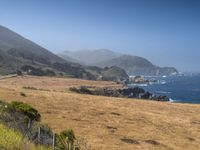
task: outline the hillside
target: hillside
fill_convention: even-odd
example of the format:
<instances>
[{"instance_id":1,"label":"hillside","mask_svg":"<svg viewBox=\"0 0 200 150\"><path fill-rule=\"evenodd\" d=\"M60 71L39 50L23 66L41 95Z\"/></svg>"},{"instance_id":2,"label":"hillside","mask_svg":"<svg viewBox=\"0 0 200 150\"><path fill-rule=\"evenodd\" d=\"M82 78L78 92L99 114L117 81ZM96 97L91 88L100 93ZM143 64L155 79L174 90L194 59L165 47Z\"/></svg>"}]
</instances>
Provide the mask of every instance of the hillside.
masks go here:
<instances>
[{"instance_id":1,"label":"hillside","mask_svg":"<svg viewBox=\"0 0 200 150\"><path fill-rule=\"evenodd\" d=\"M74 59L74 61L81 63L85 63L83 64L92 66L97 63L100 62L109 60L120 56L120 54L112 51L111 50L103 49L86 50L88 49L84 50L72 51L65 51L62 53L58 55L67 60L70 60L70 58Z\"/></svg>"},{"instance_id":2,"label":"hillside","mask_svg":"<svg viewBox=\"0 0 200 150\"><path fill-rule=\"evenodd\" d=\"M177 74L178 72L175 68L171 67L160 67L153 64L148 60L144 58L136 56L119 54L110 50L100 49L96 50L90 50L70 51L66 51L59 55L65 59L67 60L71 60L68 58L72 58L76 61L74 62L79 62L83 64L91 66L106 67L116 66L122 68L126 71L127 74L132 75L166 75Z\"/></svg>"},{"instance_id":3,"label":"hillside","mask_svg":"<svg viewBox=\"0 0 200 150\"><path fill-rule=\"evenodd\" d=\"M47 76L67 76L87 79L94 80L100 76L104 76L103 74L99 74L99 76L96 76L96 74L92 74L90 70L84 66L74 62L77 62L72 58L68 57L68 60L64 60L64 59L56 55L44 48L31 41L12 31L2 26L0 26L0 74L4 74L3 75L7 74L14 73L20 70L20 71L25 72L30 75ZM117 78L121 78L121 76L117 76L120 74L112 74Z\"/></svg>"},{"instance_id":4,"label":"hillside","mask_svg":"<svg viewBox=\"0 0 200 150\"><path fill-rule=\"evenodd\" d=\"M90 72L92 74L96 77L97 80L101 80L114 81L121 81L126 80L130 77L126 74L125 70L122 69L118 67L114 66L102 68L98 67L94 67L92 66L90 67L86 67L86 71Z\"/></svg>"},{"instance_id":5,"label":"hillside","mask_svg":"<svg viewBox=\"0 0 200 150\"><path fill-rule=\"evenodd\" d=\"M170 67L166 67L162 68L163 67L158 67L152 64L151 62L144 58L136 56L126 55L122 55L122 56L106 61L99 63L95 64L98 66L103 67L109 66L107 67L113 66L117 66L124 69L127 73L127 74L132 75L167 75L176 74L179 72L174 68Z\"/></svg>"},{"instance_id":6,"label":"hillside","mask_svg":"<svg viewBox=\"0 0 200 150\"><path fill-rule=\"evenodd\" d=\"M0 66L1 64L0 70L0 74L7 74L15 72L16 70L20 70L25 71L21 68L24 66L31 66L28 68L34 67L39 70L45 71L43 70L49 69L56 72L57 73L61 73L74 76L73 71L70 72L66 70L67 66L71 66L71 70L76 70L80 67L80 65L71 63L66 61L63 59L52 53L46 49L27 39L3 26L0 26ZM58 65L59 64L60 65L61 64L65 66L65 70L59 70Z\"/></svg>"},{"instance_id":7,"label":"hillside","mask_svg":"<svg viewBox=\"0 0 200 150\"><path fill-rule=\"evenodd\" d=\"M82 85L96 87L119 87L120 85L113 82L81 80L82 79L62 78L36 77L26 76L0 80L0 98L6 101L10 101L14 100L21 101L28 103L35 107L41 114L42 118L42 122L47 123L55 132L59 132L63 130L72 128L78 136L84 136L94 150L110 149L119 150L139 150L143 149L154 150L170 150L174 149L181 150L200 150L200 136L199 131L200 119L200 105L149 101L132 99L88 95L73 93L66 89L73 87L77 87ZM20 95L20 92L26 93L26 97ZM27 86L36 88L35 89L26 89Z\"/></svg>"},{"instance_id":8,"label":"hillside","mask_svg":"<svg viewBox=\"0 0 200 150\"><path fill-rule=\"evenodd\" d=\"M29 40L14 32L2 26L0 26L0 49L4 51L9 53L11 55L24 58L25 59L31 59L31 60L46 64L58 62L66 62L65 60L57 56L46 49Z\"/></svg>"}]
</instances>

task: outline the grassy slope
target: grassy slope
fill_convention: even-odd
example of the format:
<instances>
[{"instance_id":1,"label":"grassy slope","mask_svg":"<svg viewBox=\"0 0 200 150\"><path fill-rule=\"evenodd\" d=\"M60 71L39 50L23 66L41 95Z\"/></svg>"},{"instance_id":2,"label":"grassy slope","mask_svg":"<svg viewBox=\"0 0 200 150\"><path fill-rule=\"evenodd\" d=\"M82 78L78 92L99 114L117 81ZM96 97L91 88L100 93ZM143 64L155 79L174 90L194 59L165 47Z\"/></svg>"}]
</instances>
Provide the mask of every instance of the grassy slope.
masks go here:
<instances>
[{"instance_id":1,"label":"grassy slope","mask_svg":"<svg viewBox=\"0 0 200 150\"><path fill-rule=\"evenodd\" d=\"M37 108L41 113L43 122L47 123L51 127L58 132L64 129L71 128L82 137L86 137L91 146L95 149L109 149L122 150L126 149L135 150L148 149L152 150L179 149L187 150L189 149L196 150L200 149L200 105L182 104L177 104L158 102L106 97L101 96L81 95L67 91L67 87L83 85L100 86L120 86L110 82L102 82L88 81L76 79L68 79L39 77L19 77L17 78L13 78L0 80L0 99L9 101L14 100L23 101L29 103ZM30 86L42 89L48 89L53 91L31 90L23 89L22 86ZM138 141L138 144L122 142L123 138ZM20 96L20 92L24 92L27 96L25 97ZM148 142L148 140L153 140L154 142Z\"/></svg>"},{"instance_id":2,"label":"grassy slope","mask_svg":"<svg viewBox=\"0 0 200 150\"><path fill-rule=\"evenodd\" d=\"M53 63L54 62L67 62L63 59L57 56L51 52L44 48L29 40L25 38L11 30L7 28L0 25L0 46L2 50L7 51L10 49L15 48L19 51L17 52L22 52L27 55L30 55L31 57L49 59L47 60Z\"/></svg>"},{"instance_id":3,"label":"grassy slope","mask_svg":"<svg viewBox=\"0 0 200 150\"><path fill-rule=\"evenodd\" d=\"M22 135L18 132L12 129L8 128L5 126L1 124L0 125L0 149L15 150L13 149L28 150L26 149L33 150L47 150L49 149L40 146L36 146L30 142L26 139L24 139Z\"/></svg>"}]
</instances>

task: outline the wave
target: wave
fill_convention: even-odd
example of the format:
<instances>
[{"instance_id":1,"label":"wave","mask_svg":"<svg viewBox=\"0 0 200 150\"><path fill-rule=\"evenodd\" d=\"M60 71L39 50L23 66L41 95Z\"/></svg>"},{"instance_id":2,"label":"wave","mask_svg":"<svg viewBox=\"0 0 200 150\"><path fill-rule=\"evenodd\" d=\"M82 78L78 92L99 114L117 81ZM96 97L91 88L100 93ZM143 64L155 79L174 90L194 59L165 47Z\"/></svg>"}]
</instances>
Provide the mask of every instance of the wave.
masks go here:
<instances>
[{"instance_id":1,"label":"wave","mask_svg":"<svg viewBox=\"0 0 200 150\"><path fill-rule=\"evenodd\" d=\"M147 87L149 85L147 84L129 84L128 86L132 87L136 86L143 87Z\"/></svg>"},{"instance_id":2,"label":"wave","mask_svg":"<svg viewBox=\"0 0 200 150\"><path fill-rule=\"evenodd\" d=\"M176 102L176 100L174 100L171 98L169 98L169 102L174 103L172 102Z\"/></svg>"},{"instance_id":3,"label":"wave","mask_svg":"<svg viewBox=\"0 0 200 150\"><path fill-rule=\"evenodd\" d=\"M171 94L171 92L165 91L156 91L156 93L163 94Z\"/></svg>"},{"instance_id":4,"label":"wave","mask_svg":"<svg viewBox=\"0 0 200 150\"><path fill-rule=\"evenodd\" d=\"M159 83L161 84L165 84L168 83L164 80L160 80Z\"/></svg>"},{"instance_id":5,"label":"wave","mask_svg":"<svg viewBox=\"0 0 200 150\"><path fill-rule=\"evenodd\" d=\"M174 103L185 103L187 102L183 102L182 100L180 100L169 98L169 102Z\"/></svg>"}]
</instances>

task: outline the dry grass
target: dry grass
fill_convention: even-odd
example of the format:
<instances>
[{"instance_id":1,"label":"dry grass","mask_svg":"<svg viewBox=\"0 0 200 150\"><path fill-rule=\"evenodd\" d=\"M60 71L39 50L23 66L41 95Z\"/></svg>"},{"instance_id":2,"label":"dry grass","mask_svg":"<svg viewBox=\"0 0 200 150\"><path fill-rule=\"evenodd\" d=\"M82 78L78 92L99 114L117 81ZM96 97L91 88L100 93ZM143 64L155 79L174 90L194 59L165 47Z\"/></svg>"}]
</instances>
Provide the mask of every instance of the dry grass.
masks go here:
<instances>
[{"instance_id":1,"label":"dry grass","mask_svg":"<svg viewBox=\"0 0 200 150\"><path fill-rule=\"evenodd\" d=\"M200 149L200 105L184 104L176 104L161 102L137 100L133 100L121 98L115 98L99 96L84 95L68 92L70 91L64 92L68 88L74 86L86 85L89 86L109 86L113 87L120 86L112 82L99 82L74 79L53 78L41 77L29 77L18 77L0 80L0 99L8 101L16 100L30 103L38 109L42 115L42 120L53 128L57 132L69 128L74 129L75 133L83 137L87 138L89 143L93 149L102 150L106 149L113 150L160 150L165 149L192 150L196 150ZM52 91L24 89L23 87L25 86L34 87L40 89L48 89ZM20 92L26 93L26 97L20 95Z\"/></svg>"},{"instance_id":2,"label":"dry grass","mask_svg":"<svg viewBox=\"0 0 200 150\"><path fill-rule=\"evenodd\" d=\"M22 136L22 134L18 132L13 129L8 128L2 124L0 124L0 149L3 150L50 150L50 148L43 147L41 146L37 146L32 143Z\"/></svg>"}]
</instances>

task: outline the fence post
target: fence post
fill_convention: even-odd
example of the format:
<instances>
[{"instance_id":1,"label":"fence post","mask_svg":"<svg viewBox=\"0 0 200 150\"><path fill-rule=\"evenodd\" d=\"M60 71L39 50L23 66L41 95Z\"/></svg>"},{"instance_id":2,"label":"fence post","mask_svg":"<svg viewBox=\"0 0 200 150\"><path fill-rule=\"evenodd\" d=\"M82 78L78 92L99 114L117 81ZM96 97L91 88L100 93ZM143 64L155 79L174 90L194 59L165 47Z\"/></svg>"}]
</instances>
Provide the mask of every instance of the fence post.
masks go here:
<instances>
[{"instance_id":1,"label":"fence post","mask_svg":"<svg viewBox=\"0 0 200 150\"><path fill-rule=\"evenodd\" d=\"M41 132L41 128L39 126L38 131L38 145L40 142Z\"/></svg>"},{"instance_id":2,"label":"fence post","mask_svg":"<svg viewBox=\"0 0 200 150\"><path fill-rule=\"evenodd\" d=\"M53 133L53 143L52 147L53 145L53 150L55 150L56 139L56 135L57 134Z\"/></svg>"},{"instance_id":3,"label":"fence post","mask_svg":"<svg viewBox=\"0 0 200 150\"><path fill-rule=\"evenodd\" d=\"M28 129L30 129L31 125L31 119L29 117L28 122Z\"/></svg>"}]
</instances>

